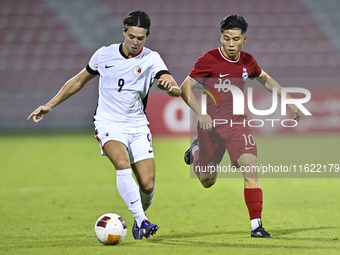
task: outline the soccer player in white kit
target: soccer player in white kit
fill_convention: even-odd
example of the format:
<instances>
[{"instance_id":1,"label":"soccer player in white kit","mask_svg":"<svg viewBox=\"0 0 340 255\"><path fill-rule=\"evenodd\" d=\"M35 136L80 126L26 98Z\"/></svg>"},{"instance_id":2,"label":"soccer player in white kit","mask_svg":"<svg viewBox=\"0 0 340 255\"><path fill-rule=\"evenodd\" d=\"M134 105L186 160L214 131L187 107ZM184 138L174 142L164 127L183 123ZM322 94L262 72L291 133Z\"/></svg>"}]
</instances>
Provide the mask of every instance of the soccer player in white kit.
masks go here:
<instances>
[{"instance_id":1,"label":"soccer player in white kit","mask_svg":"<svg viewBox=\"0 0 340 255\"><path fill-rule=\"evenodd\" d=\"M88 64L81 72L65 83L57 95L46 104L39 107L29 115L28 121L31 117L36 124L56 106L77 92L90 80L100 74L98 106L94 117L95 135L99 142L102 150L102 154L108 157L115 167L117 175L116 182L119 193L133 215L135 220L132 232L135 239L147 238L156 233L158 226L149 222L145 213L151 204L155 190L155 167L154 156L151 141L151 136L145 111L148 93L151 86L156 80L158 88L165 91L171 96L178 96L182 93L179 87L171 75L159 54L143 46L150 32L150 18L144 11L134 11L129 13L123 22L124 26L123 30L124 42L120 44L113 44L107 47L102 47L95 52ZM138 187L131 173L135 174L139 187Z\"/></svg>"}]
</instances>

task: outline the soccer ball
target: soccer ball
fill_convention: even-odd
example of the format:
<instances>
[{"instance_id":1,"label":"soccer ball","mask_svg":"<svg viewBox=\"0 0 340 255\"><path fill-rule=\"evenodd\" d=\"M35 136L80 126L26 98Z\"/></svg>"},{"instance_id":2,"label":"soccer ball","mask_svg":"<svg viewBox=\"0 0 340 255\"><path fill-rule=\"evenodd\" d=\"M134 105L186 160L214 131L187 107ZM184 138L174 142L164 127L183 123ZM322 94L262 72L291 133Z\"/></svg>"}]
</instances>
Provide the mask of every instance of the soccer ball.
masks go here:
<instances>
[{"instance_id":1,"label":"soccer ball","mask_svg":"<svg viewBox=\"0 0 340 255\"><path fill-rule=\"evenodd\" d=\"M108 245L114 245L118 244L123 241L127 233L127 226L124 220L119 215L111 213L106 213L98 218L95 225L95 233L98 240L102 243Z\"/></svg>"}]
</instances>

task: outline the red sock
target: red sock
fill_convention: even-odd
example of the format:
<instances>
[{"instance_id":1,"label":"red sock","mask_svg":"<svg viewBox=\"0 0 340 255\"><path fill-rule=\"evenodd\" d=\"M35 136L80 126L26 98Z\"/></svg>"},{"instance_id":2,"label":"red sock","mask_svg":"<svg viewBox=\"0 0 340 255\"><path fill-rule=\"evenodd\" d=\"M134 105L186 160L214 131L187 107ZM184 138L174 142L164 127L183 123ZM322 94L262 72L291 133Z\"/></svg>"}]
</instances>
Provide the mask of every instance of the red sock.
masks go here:
<instances>
[{"instance_id":1,"label":"red sock","mask_svg":"<svg viewBox=\"0 0 340 255\"><path fill-rule=\"evenodd\" d=\"M262 206L263 200L262 189L260 188L253 188L247 189L245 187L244 192L244 194L245 202L247 206L249 212L250 220L258 218L261 218Z\"/></svg>"}]
</instances>

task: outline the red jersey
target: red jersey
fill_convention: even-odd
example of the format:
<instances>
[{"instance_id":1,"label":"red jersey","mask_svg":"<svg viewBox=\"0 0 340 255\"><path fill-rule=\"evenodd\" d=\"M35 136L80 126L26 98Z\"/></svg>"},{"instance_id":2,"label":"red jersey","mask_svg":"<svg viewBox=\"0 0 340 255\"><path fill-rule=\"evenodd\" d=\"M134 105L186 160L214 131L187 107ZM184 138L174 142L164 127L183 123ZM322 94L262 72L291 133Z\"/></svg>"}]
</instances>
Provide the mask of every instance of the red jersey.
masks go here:
<instances>
[{"instance_id":1,"label":"red jersey","mask_svg":"<svg viewBox=\"0 0 340 255\"><path fill-rule=\"evenodd\" d=\"M214 99L209 95L207 95L207 112L211 117L213 119L224 119L236 121L241 121L247 118L246 115L233 115L233 96L229 89L225 89L225 85L234 85L244 91L245 82L249 78L254 78L261 75L262 70L258 65L254 57L247 53L242 51L240 51L238 59L234 61L229 59L224 56L220 48L216 48L203 54L197 61L189 74L189 77L202 84L204 89L210 92Z\"/></svg>"}]
</instances>

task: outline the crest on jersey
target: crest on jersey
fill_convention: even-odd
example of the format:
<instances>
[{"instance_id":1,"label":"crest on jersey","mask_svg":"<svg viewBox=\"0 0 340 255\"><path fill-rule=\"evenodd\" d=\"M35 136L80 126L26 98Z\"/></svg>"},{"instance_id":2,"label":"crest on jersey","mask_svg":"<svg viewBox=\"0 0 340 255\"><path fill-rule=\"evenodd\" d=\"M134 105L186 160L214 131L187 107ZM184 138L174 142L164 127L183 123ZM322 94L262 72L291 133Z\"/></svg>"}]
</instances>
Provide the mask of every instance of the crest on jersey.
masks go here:
<instances>
[{"instance_id":1,"label":"crest on jersey","mask_svg":"<svg viewBox=\"0 0 340 255\"><path fill-rule=\"evenodd\" d=\"M243 70L242 77L244 81L246 81L248 77L248 73L246 68L243 68Z\"/></svg>"},{"instance_id":2,"label":"crest on jersey","mask_svg":"<svg viewBox=\"0 0 340 255\"><path fill-rule=\"evenodd\" d=\"M142 73L142 69L141 66L135 66L133 69L133 73L138 76L139 75Z\"/></svg>"}]
</instances>

